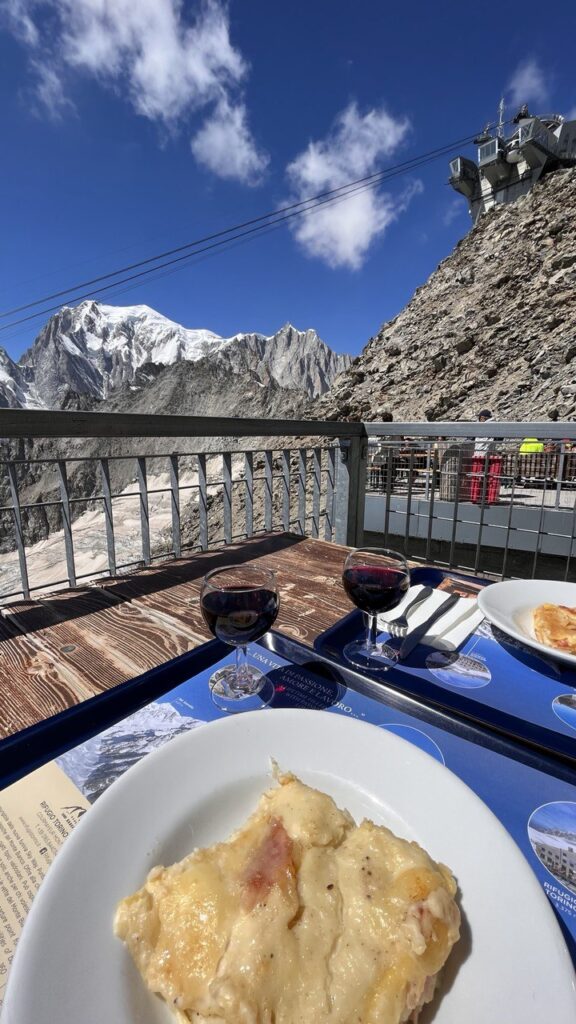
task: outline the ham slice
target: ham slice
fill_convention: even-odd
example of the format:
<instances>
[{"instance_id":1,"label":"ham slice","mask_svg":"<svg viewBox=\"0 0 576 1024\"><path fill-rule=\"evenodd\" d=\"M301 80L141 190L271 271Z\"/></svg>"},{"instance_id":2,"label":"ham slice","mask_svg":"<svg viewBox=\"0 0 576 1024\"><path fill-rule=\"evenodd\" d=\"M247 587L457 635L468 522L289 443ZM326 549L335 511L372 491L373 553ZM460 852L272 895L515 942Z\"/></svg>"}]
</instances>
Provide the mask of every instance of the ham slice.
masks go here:
<instances>
[{"instance_id":1,"label":"ham slice","mask_svg":"<svg viewBox=\"0 0 576 1024\"><path fill-rule=\"evenodd\" d=\"M292 857L292 842L281 820L271 819L268 829L260 846L255 849L245 871L243 882L243 894L242 901L243 909L249 912L257 904L263 902L273 886L278 885L285 889L294 877L295 872Z\"/></svg>"}]
</instances>

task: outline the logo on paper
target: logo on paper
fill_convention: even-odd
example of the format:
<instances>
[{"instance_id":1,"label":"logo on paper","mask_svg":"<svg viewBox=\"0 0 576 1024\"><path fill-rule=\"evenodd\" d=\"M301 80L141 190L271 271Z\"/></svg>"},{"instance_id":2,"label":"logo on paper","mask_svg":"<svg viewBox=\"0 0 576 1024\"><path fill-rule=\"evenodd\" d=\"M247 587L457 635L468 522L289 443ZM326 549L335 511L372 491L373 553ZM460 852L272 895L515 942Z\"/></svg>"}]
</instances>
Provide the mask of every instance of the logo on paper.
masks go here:
<instances>
[{"instance_id":1,"label":"logo on paper","mask_svg":"<svg viewBox=\"0 0 576 1024\"><path fill-rule=\"evenodd\" d=\"M72 828L77 825L82 816L86 813L87 808L80 805L69 805L61 807L60 811L62 819L65 821L68 826Z\"/></svg>"}]
</instances>

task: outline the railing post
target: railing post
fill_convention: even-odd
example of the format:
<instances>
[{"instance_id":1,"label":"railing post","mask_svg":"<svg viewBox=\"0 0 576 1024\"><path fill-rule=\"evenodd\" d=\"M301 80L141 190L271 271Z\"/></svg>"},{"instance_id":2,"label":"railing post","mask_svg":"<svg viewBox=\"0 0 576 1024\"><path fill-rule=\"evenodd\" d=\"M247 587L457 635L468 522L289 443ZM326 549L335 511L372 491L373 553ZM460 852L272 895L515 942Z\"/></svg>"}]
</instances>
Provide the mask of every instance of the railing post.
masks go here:
<instances>
[{"instance_id":1,"label":"railing post","mask_svg":"<svg viewBox=\"0 0 576 1024\"><path fill-rule=\"evenodd\" d=\"M172 524L172 544L175 557L180 559L181 555L181 532L180 509L179 476L179 463L177 454L171 454L170 459L171 502Z\"/></svg>"},{"instance_id":2,"label":"railing post","mask_svg":"<svg viewBox=\"0 0 576 1024\"><path fill-rule=\"evenodd\" d=\"M384 545L387 546L389 542L389 527L392 495L394 480L394 448L391 442L386 449L385 476L385 505L384 528Z\"/></svg>"},{"instance_id":3,"label":"railing post","mask_svg":"<svg viewBox=\"0 0 576 1024\"><path fill-rule=\"evenodd\" d=\"M556 493L555 508L559 510L561 503L561 496L565 462L565 446L564 441L561 440L559 457L557 459L557 476Z\"/></svg>"},{"instance_id":4,"label":"railing post","mask_svg":"<svg viewBox=\"0 0 576 1024\"><path fill-rule=\"evenodd\" d=\"M200 452L197 456L198 478L199 489L198 496L199 526L199 544L202 551L207 550L208 546L207 496L207 478L206 455Z\"/></svg>"},{"instance_id":5,"label":"railing post","mask_svg":"<svg viewBox=\"0 0 576 1024\"><path fill-rule=\"evenodd\" d=\"M435 489L434 482L437 478L438 474L439 455L437 446L433 451L432 462L432 484L428 507L428 520L426 546L426 561L431 562L431 550L433 529L435 494Z\"/></svg>"},{"instance_id":6,"label":"railing post","mask_svg":"<svg viewBox=\"0 0 576 1024\"><path fill-rule=\"evenodd\" d=\"M319 537L320 514L321 469L322 449L317 447L313 449L313 478L312 501L312 521L311 534L314 539Z\"/></svg>"},{"instance_id":7,"label":"railing post","mask_svg":"<svg viewBox=\"0 0 576 1024\"><path fill-rule=\"evenodd\" d=\"M272 532L273 512L273 450L266 450L264 453L264 526L266 532Z\"/></svg>"},{"instance_id":8,"label":"railing post","mask_svg":"<svg viewBox=\"0 0 576 1024\"><path fill-rule=\"evenodd\" d=\"M337 453L336 448L332 445L327 451L328 455L326 484L325 505L324 539L331 542L334 537L335 492L335 475L336 457Z\"/></svg>"},{"instance_id":9,"label":"railing post","mask_svg":"<svg viewBox=\"0 0 576 1024\"><path fill-rule=\"evenodd\" d=\"M58 464L63 520L63 524L67 569L70 587L76 587L76 582L74 552L72 534L70 506L68 488L66 465L65 461L59 459Z\"/></svg>"},{"instance_id":10,"label":"railing post","mask_svg":"<svg viewBox=\"0 0 576 1024\"><path fill-rule=\"evenodd\" d=\"M245 454L245 466L244 470L245 488L245 529L246 537L253 537L253 452L248 450Z\"/></svg>"},{"instance_id":11,"label":"railing post","mask_svg":"<svg viewBox=\"0 0 576 1024\"><path fill-rule=\"evenodd\" d=\"M141 536L142 540L142 555L145 565L150 565L151 559L150 537L149 524L149 512L147 482L146 457L137 457L137 473L140 495Z\"/></svg>"},{"instance_id":12,"label":"railing post","mask_svg":"<svg viewBox=\"0 0 576 1024\"><path fill-rule=\"evenodd\" d=\"M109 463L107 458L102 458L100 462L101 479L104 502L104 508L109 572L112 577L116 574L115 544L111 487L109 467Z\"/></svg>"},{"instance_id":13,"label":"railing post","mask_svg":"<svg viewBox=\"0 0 576 1024\"><path fill-rule=\"evenodd\" d=\"M8 463L8 471L14 518L16 537L16 542L18 554L23 597L26 601L30 598L30 594L25 547L20 506L15 463Z\"/></svg>"},{"instance_id":14,"label":"railing post","mask_svg":"<svg viewBox=\"0 0 576 1024\"><path fill-rule=\"evenodd\" d=\"M224 452L222 456L223 480L223 511L224 541L227 545L232 543L232 473L231 452Z\"/></svg>"},{"instance_id":15,"label":"railing post","mask_svg":"<svg viewBox=\"0 0 576 1024\"><path fill-rule=\"evenodd\" d=\"M290 449L284 449L282 455L282 515L283 531L290 532L290 493L291 453Z\"/></svg>"},{"instance_id":16,"label":"railing post","mask_svg":"<svg viewBox=\"0 0 576 1024\"><path fill-rule=\"evenodd\" d=\"M365 427L362 434L340 441L340 450L336 462L335 501L335 539L337 543L357 547L363 542L368 447Z\"/></svg>"},{"instance_id":17,"label":"railing post","mask_svg":"<svg viewBox=\"0 0 576 1024\"><path fill-rule=\"evenodd\" d=\"M301 447L298 451L298 527L299 533L304 537L306 533L306 483L307 461L307 450Z\"/></svg>"}]
</instances>

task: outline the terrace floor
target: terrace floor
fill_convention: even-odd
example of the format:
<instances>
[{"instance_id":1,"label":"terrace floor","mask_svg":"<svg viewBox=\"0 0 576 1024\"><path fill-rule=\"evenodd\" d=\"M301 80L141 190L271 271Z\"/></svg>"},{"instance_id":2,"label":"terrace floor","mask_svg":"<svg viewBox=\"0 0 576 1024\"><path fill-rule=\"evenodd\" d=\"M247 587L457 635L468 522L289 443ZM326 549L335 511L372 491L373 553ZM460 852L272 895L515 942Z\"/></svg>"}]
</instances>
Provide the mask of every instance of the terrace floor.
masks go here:
<instances>
[{"instance_id":1,"label":"terrace floor","mask_svg":"<svg viewBox=\"0 0 576 1024\"><path fill-rule=\"evenodd\" d=\"M199 595L204 574L216 566L250 560L277 571L281 594L281 610L275 627L311 646L317 636L352 609L339 582L346 549L335 544L285 533L263 535L214 551L210 551L85 586L7 605L0 614L0 738L3 738L176 657L211 638L200 612Z\"/></svg>"},{"instance_id":2,"label":"terrace floor","mask_svg":"<svg viewBox=\"0 0 576 1024\"><path fill-rule=\"evenodd\" d=\"M495 505L509 506L511 502L516 506L556 508L573 510L576 499L576 490L573 485L568 487L564 482L562 489L558 489L556 482L551 482L544 486L515 485L513 490L511 486L501 485L498 501L490 503L491 507ZM422 498L428 499L432 493L431 488L427 491L424 482L416 481L410 493L413 499ZM400 497L407 497L409 492L407 482L402 481L394 484L392 495ZM386 490L384 485L375 485L369 482L366 492L385 494ZM440 496L436 487L434 494L436 499ZM461 500L460 504L464 506L469 503Z\"/></svg>"}]
</instances>

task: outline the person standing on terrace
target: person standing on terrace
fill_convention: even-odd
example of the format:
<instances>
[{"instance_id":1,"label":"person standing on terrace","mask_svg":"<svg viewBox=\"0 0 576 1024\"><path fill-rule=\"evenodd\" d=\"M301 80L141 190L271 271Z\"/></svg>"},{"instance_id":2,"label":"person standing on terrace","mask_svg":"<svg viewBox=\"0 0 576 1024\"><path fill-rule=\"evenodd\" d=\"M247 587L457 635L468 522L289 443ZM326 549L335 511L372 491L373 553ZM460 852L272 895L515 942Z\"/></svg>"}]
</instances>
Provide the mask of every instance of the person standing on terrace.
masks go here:
<instances>
[{"instance_id":1,"label":"person standing on terrace","mask_svg":"<svg viewBox=\"0 0 576 1024\"><path fill-rule=\"evenodd\" d=\"M474 456L480 456L489 451L494 440L493 438L479 437L474 438ZM478 421L482 423L488 422L492 420L492 414L490 410L484 409L478 413Z\"/></svg>"},{"instance_id":2,"label":"person standing on terrace","mask_svg":"<svg viewBox=\"0 0 576 1024\"><path fill-rule=\"evenodd\" d=\"M493 504L498 502L500 492L503 460L502 455L495 452L495 439L490 437L476 437L474 441L474 450L471 467L470 492L470 501L480 504ZM482 423L490 422L492 418L491 410L483 409L478 413L478 420Z\"/></svg>"}]
</instances>

